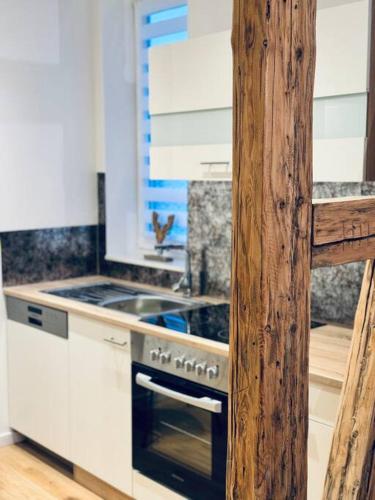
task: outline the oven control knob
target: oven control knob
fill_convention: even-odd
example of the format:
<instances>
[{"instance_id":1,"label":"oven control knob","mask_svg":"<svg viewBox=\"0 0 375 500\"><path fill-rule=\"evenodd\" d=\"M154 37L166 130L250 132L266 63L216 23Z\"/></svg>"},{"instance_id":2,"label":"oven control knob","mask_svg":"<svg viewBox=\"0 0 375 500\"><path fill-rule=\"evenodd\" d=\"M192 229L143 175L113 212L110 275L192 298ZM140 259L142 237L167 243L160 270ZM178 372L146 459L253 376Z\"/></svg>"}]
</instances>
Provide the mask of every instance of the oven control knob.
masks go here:
<instances>
[{"instance_id":1,"label":"oven control knob","mask_svg":"<svg viewBox=\"0 0 375 500\"><path fill-rule=\"evenodd\" d=\"M185 363L185 357L186 356L182 355L175 358L174 359L176 369L179 369L184 367Z\"/></svg>"},{"instance_id":2,"label":"oven control knob","mask_svg":"<svg viewBox=\"0 0 375 500\"><path fill-rule=\"evenodd\" d=\"M209 379L213 379L218 377L219 375L219 367L217 366L212 366L208 368L207 369L207 378Z\"/></svg>"},{"instance_id":3,"label":"oven control knob","mask_svg":"<svg viewBox=\"0 0 375 500\"><path fill-rule=\"evenodd\" d=\"M185 370L186 372L190 372L194 371L196 363L196 360L194 359L192 359L185 362Z\"/></svg>"},{"instance_id":4,"label":"oven control knob","mask_svg":"<svg viewBox=\"0 0 375 500\"><path fill-rule=\"evenodd\" d=\"M154 349L150 351L150 357L151 361L155 361L159 360L160 354L160 353L159 349Z\"/></svg>"},{"instance_id":5,"label":"oven control knob","mask_svg":"<svg viewBox=\"0 0 375 500\"><path fill-rule=\"evenodd\" d=\"M195 372L197 376L200 376L205 374L207 369L207 364L206 362L202 362L202 363L197 364L195 368Z\"/></svg>"},{"instance_id":6,"label":"oven control knob","mask_svg":"<svg viewBox=\"0 0 375 500\"><path fill-rule=\"evenodd\" d=\"M160 360L162 364L166 364L170 362L171 360L171 353L169 352L162 352L160 355Z\"/></svg>"}]
</instances>

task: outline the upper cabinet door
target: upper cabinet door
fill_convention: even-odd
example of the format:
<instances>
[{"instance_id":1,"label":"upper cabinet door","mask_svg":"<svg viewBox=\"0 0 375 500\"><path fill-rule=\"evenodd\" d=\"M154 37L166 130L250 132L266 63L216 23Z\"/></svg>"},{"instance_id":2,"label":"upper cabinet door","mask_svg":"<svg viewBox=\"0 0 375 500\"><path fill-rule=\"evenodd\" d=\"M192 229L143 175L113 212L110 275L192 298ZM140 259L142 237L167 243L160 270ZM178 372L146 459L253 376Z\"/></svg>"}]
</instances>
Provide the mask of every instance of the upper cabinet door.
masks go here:
<instances>
[{"instance_id":1,"label":"upper cabinet door","mask_svg":"<svg viewBox=\"0 0 375 500\"><path fill-rule=\"evenodd\" d=\"M334 96L366 92L368 87L368 62L369 28L369 5L368 0L358 0L353 2L329 8L320 9L317 13L317 29L316 33L317 47L317 53L314 97Z\"/></svg>"},{"instance_id":2,"label":"upper cabinet door","mask_svg":"<svg viewBox=\"0 0 375 500\"><path fill-rule=\"evenodd\" d=\"M150 111L151 115L210 109L227 108L232 106L232 56L229 30L202 37L191 39L187 41L150 49L149 61L150 95Z\"/></svg>"},{"instance_id":3,"label":"upper cabinet door","mask_svg":"<svg viewBox=\"0 0 375 500\"><path fill-rule=\"evenodd\" d=\"M150 69L150 109L151 115L226 108L232 107L232 55L229 30L174 44L150 49L149 65ZM317 57L315 81L315 97L344 95L367 92L368 50L368 15L369 9L368 0L360 0L328 8L319 9L317 16Z\"/></svg>"}]
</instances>

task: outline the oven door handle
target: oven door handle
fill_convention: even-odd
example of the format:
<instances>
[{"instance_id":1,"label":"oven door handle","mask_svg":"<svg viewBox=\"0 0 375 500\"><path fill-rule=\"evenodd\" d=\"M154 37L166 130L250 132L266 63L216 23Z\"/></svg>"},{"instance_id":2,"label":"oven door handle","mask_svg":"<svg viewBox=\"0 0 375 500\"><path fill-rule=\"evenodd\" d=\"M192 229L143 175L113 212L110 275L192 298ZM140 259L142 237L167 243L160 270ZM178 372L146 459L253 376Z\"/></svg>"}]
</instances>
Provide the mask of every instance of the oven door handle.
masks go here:
<instances>
[{"instance_id":1,"label":"oven door handle","mask_svg":"<svg viewBox=\"0 0 375 500\"><path fill-rule=\"evenodd\" d=\"M203 409L213 413L222 413L222 402L217 400L212 399L208 397L196 398L170 389L162 386L152 381L152 377L142 373L137 373L135 379L136 383L141 386L152 391L173 399L179 401L189 404L195 407Z\"/></svg>"}]
</instances>

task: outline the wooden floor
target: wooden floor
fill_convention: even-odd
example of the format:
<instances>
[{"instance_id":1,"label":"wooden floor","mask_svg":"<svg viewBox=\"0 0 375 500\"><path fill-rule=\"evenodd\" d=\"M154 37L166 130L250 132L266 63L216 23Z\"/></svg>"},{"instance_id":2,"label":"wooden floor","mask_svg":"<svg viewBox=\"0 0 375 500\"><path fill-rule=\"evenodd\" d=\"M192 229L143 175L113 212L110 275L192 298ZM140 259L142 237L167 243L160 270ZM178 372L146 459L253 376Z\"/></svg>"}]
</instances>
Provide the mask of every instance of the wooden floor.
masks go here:
<instances>
[{"instance_id":1,"label":"wooden floor","mask_svg":"<svg viewBox=\"0 0 375 500\"><path fill-rule=\"evenodd\" d=\"M71 479L69 472L63 466L59 467L53 462L53 468L44 457L40 459L41 456L28 444L20 443L22 444L0 448L0 500L51 500L55 499L66 500L99 500L101 497L95 495Z\"/></svg>"}]
</instances>

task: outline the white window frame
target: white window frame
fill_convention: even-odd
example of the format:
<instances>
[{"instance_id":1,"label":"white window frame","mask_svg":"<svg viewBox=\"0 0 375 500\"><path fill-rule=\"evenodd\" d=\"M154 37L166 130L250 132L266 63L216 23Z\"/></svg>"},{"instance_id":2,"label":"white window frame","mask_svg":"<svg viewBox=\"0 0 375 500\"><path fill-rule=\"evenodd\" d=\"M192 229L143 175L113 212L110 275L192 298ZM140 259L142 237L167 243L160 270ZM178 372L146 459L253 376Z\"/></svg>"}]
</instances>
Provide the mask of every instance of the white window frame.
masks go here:
<instances>
[{"instance_id":1,"label":"white window frame","mask_svg":"<svg viewBox=\"0 0 375 500\"><path fill-rule=\"evenodd\" d=\"M142 130L143 126L143 120L142 116L143 104L142 65L142 48L139 42L142 38L142 21L143 17L148 15L152 12L156 12L174 8L183 4L187 4L189 0L136 0L135 4L135 35L136 67L136 85L137 101L136 105L137 111L137 207L137 220L138 224L137 239L139 248L144 251L148 251L152 250L154 245L143 236L143 227L146 221L143 216L144 210L144 202L142 194L143 186L143 182L146 176L144 174L144 165L143 134Z\"/></svg>"}]
</instances>

